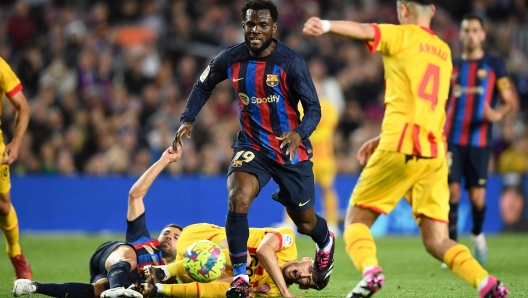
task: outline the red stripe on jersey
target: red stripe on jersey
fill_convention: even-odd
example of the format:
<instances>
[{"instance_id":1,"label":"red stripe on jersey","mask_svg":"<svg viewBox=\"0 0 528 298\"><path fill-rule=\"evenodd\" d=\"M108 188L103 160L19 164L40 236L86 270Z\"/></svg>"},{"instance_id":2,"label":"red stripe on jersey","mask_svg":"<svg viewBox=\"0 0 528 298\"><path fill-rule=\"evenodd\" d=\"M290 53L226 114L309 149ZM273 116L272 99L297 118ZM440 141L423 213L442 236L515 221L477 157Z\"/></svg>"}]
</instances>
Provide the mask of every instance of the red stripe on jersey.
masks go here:
<instances>
[{"instance_id":1,"label":"red stripe on jersey","mask_svg":"<svg viewBox=\"0 0 528 298\"><path fill-rule=\"evenodd\" d=\"M370 41L366 41L365 44L369 52L373 53L377 51L377 48L381 39L381 32L377 24L371 24L371 25L373 28L375 33L374 40Z\"/></svg>"},{"instance_id":2,"label":"red stripe on jersey","mask_svg":"<svg viewBox=\"0 0 528 298\"><path fill-rule=\"evenodd\" d=\"M413 150L412 155L417 156L421 156L422 152L421 151L421 147L419 139L420 130L420 126L415 124L414 123L413 130Z\"/></svg>"},{"instance_id":3,"label":"red stripe on jersey","mask_svg":"<svg viewBox=\"0 0 528 298\"><path fill-rule=\"evenodd\" d=\"M290 131L291 131L296 127L297 127L299 123L297 114L295 110L290 104L288 93L286 80L287 74L281 68L281 72L280 75L281 79L280 88L282 93L285 97L285 103L286 111L288 119L290 126Z\"/></svg>"},{"instance_id":4,"label":"red stripe on jersey","mask_svg":"<svg viewBox=\"0 0 528 298\"><path fill-rule=\"evenodd\" d=\"M453 70L451 81L451 96L449 100L449 104L447 114L447 118L445 130L446 135L450 135L450 133L454 119L454 113L457 102L457 98L455 95L454 88L456 84L458 76L458 66L455 66Z\"/></svg>"},{"instance_id":5,"label":"red stripe on jersey","mask_svg":"<svg viewBox=\"0 0 528 298\"><path fill-rule=\"evenodd\" d=\"M431 148L431 156L432 158L436 158L438 154L438 146L436 142L434 134L431 131L428 135L428 140L430 144Z\"/></svg>"},{"instance_id":6,"label":"red stripe on jersey","mask_svg":"<svg viewBox=\"0 0 528 298\"><path fill-rule=\"evenodd\" d=\"M403 129L402 133L400 137L400 139L398 143L397 152L401 152L402 144L403 146L403 141L405 137L406 131L408 127L408 123L405 123L405 125Z\"/></svg>"},{"instance_id":7,"label":"red stripe on jersey","mask_svg":"<svg viewBox=\"0 0 528 298\"><path fill-rule=\"evenodd\" d=\"M19 83L18 85L13 88L13 89L8 92L6 92L7 97L11 98L13 96L23 89L23 86Z\"/></svg>"},{"instance_id":8,"label":"red stripe on jersey","mask_svg":"<svg viewBox=\"0 0 528 298\"><path fill-rule=\"evenodd\" d=\"M273 132L269 107L267 103L257 104L258 109L259 108L262 127L266 132L269 142L271 148L275 151L276 155L276 161L281 164L283 164L282 154L280 148L279 142ZM255 87L257 98L267 98L264 85L264 81L266 78L265 74L266 62L257 62L256 65L255 83Z\"/></svg>"},{"instance_id":9,"label":"red stripe on jersey","mask_svg":"<svg viewBox=\"0 0 528 298\"><path fill-rule=\"evenodd\" d=\"M460 146L464 146L468 144L470 138L469 131L472 118L474 101L474 93L469 91L466 95L466 104L464 117L462 127L462 131L460 141ZM477 63L475 62L470 62L469 73L468 84L467 86L468 90L473 90L474 86L475 88Z\"/></svg>"},{"instance_id":10,"label":"red stripe on jersey","mask_svg":"<svg viewBox=\"0 0 528 298\"><path fill-rule=\"evenodd\" d=\"M302 139L299 146L299 147L297 151L298 156L299 154L299 159L300 161L304 161L309 159L309 156L306 147L303 142Z\"/></svg>"},{"instance_id":11,"label":"red stripe on jersey","mask_svg":"<svg viewBox=\"0 0 528 298\"><path fill-rule=\"evenodd\" d=\"M490 69L488 77L488 80L486 88L486 95L485 102L487 105L491 105L492 96L494 92L494 88L496 81L496 76L493 70ZM483 123L480 129L479 140L479 146L483 147L487 146L487 138L489 121L483 120Z\"/></svg>"},{"instance_id":12,"label":"red stripe on jersey","mask_svg":"<svg viewBox=\"0 0 528 298\"><path fill-rule=\"evenodd\" d=\"M246 111L244 110L245 106L244 102L242 100L239 95L240 91L239 86L239 81L237 81L231 80L232 85L237 93L238 104L239 104L241 114L242 118L243 128L244 131L251 139L252 137L250 118ZM239 62L238 62L234 64L232 66L232 78L239 77L241 63ZM260 151L260 146L252 141L252 149L259 151Z\"/></svg>"}]
</instances>

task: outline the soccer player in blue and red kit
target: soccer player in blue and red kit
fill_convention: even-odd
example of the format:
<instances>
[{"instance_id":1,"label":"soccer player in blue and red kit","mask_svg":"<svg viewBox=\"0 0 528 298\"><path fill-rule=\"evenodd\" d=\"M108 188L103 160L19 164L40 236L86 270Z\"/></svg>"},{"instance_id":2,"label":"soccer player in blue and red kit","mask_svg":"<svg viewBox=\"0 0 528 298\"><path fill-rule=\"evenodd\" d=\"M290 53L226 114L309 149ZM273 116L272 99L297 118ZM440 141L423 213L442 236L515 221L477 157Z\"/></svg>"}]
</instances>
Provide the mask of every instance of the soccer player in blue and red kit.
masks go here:
<instances>
[{"instance_id":1,"label":"soccer player in blue and red kit","mask_svg":"<svg viewBox=\"0 0 528 298\"><path fill-rule=\"evenodd\" d=\"M473 225L471 236L474 247L474 256L481 264L485 262L488 252L486 241L482 229L485 212L485 195L491 140L492 123L501 120L512 108L516 100L516 96L513 91L502 60L498 57L485 53L482 47L485 37L482 18L475 14L469 14L463 17L460 33L460 37L464 47L462 56L453 60L453 71L451 83L451 93L447 108L446 134L448 142L449 180L450 199L449 230L451 239L457 240L457 232L458 204L460 196L460 184L463 176L465 180L465 186L468 191L472 207ZM502 100L500 107L495 108L498 97Z\"/></svg>"},{"instance_id":2,"label":"soccer player in blue and red kit","mask_svg":"<svg viewBox=\"0 0 528 298\"><path fill-rule=\"evenodd\" d=\"M316 258L312 275L313 282L321 289L326 286L333 268L334 236L329 231L325 220L314 212L314 179L311 160L312 150L309 137L316 127L321 117L320 104L306 63L303 58L283 43L273 38L273 34L277 29L278 10L270 0L253 0L245 3L241 9L245 42L228 48L217 55L203 73L190 94L185 110L179 119L182 123L176 134L173 144L175 151L178 144L182 145L182 135L190 136L195 117L208 99L217 84L228 79L233 86L240 111L240 122L242 127L232 145L235 151L228 173L227 184L229 197L226 232L235 278L226 294L228 298L249 296L250 281L246 271L247 242L249 233L247 214L252 201L272 177L280 189L273 195L273 199L283 204L301 234L309 235L316 243ZM305 113L301 122L297 107L300 100Z\"/></svg>"}]
</instances>

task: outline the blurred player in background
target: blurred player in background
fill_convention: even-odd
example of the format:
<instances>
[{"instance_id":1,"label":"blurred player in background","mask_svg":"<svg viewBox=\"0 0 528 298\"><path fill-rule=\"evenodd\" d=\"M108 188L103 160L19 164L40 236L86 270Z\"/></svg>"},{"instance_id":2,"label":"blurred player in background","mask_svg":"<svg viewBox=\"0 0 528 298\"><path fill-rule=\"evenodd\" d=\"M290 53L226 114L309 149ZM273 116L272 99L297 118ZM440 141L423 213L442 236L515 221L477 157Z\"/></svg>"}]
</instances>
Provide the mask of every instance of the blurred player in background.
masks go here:
<instances>
[{"instance_id":1,"label":"blurred player in background","mask_svg":"<svg viewBox=\"0 0 528 298\"><path fill-rule=\"evenodd\" d=\"M298 255L295 236L291 229L284 227L280 228L249 228L247 271L251 281L251 293L256 296L279 297L295 297L287 288L292 284L298 284L301 289L318 288L311 280L311 274L313 266L313 259L305 257L301 261L297 261ZM196 282L187 275L183 267L183 256L188 247L200 240L209 240L224 248L224 253L228 254L225 228L206 223L189 225L183 230L178 241L176 262L163 266L150 266L143 269L146 275L144 279L152 284L147 286L148 291L142 292L146 296L153 296L157 294L174 297L219 297L224 296L229 284L233 279L232 265L228 262L222 276L213 282L205 283ZM158 284L176 275L183 284Z\"/></svg>"},{"instance_id":2,"label":"blurred player in background","mask_svg":"<svg viewBox=\"0 0 528 298\"><path fill-rule=\"evenodd\" d=\"M426 250L437 259L446 263L453 273L478 289L480 297L506 297L508 290L504 285L488 273L472 256L467 247L449 239L448 230L449 190L447 181L448 169L446 157L447 147L443 133L445 121L445 106L448 96L452 67L451 54L448 45L437 37L429 27L436 9L431 0L397 0L398 17L401 25L375 24L363 24L345 21L323 21L316 17L308 19L302 32L311 36L318 36L326 32L364 41L371 52L379 51L383 57L386 84L385 103L386 108L380 136L366 142L359 150L358 157L361 164L367 163L352 194L346 220L344 237L347 251L355 265L363 275L363 279L346 297L370 297L384 285L384 277L376 256L376 247L369 229L379 215L390 213L403 196L407 199L418 222Z\"/></svg>"},{"instance_id":3,"label":"blurred player in background","mask_svg":"<svg viewBox=\"0 0 528 298\"><path fill-rule=\"evenodd\" d=\"M247 243L249 232L247 214L252 201L271 178L279 185L279 190L273 195L273 199L283 204L296 226L299 233L310 236L316 244L316 256L312 279L322 289L328 284L333 268L334 236L328 229L326 220L314 212L315 194L311 158L312 148L309 138L319 122L321 115L320 104L306 63L302 57L283 43L273 38L277 26L278 10L270 0L252 0L245 3L241 9L245 42L228 48L216 56L200 77L189 96L185 110L180 117L181 125L176 134L173 144L174 150L185 134L189 139L195 117L208 99L216 85L229 78L239 104L241 128L232 145L235 151L228 173L227 187L229 196L226 232L235 277L231 287L226 294L228 298L249 296L250 281L246 271ZM304 109L304 116L301 122L297 106L300 101Z\"/></svg>"},{"instance_id":4,"label":"blurred player in background","mask_svg":"<svg viewBox=\"0 0 528 298\"><path fill-rule=\"evenodd\" d=\"M174 224L166 225L157 239L151 237L146 224L145 206L143 199L156 177L171 163L178 161L181 156L181 149L175 152L169 147L155 164L151 166L136 182L129 191L128 203L126 241L110 241L101 245L92 256L90 262L90 284L74 282L61 284L36 282L28 279L19 279L15 281L12 291L13 296L17 297L25 295L32 295L36 293L54 297L72 297L81 298L104 297L110 298L119 297L143 297L140 293L127 288L132 285L136 285L139 281L139 274L143 266L168 264L175 260L177 243L182 228Z\"/></svg>"},{"instance_id":5,"label":"blurred player in background","mask_svg":"<svg viewBox=\"0 0 528 298\"><path fill-rule=\"evenodd\" d=\"M6 145L3 143L3 135L0 130L0 152L2 155L2 161L0 167L0 228L6 240L6 251L14 267L16 277L31 279L32 275L31 269L26 259L22 253L19 243L19 231L17 215L11 202L10 193L10 175L9 166L17 159L20 147L30 119L30 109L26 99L22 91L22 86L20 81L7 63L0 57L0 87L1 93L4 93L17 111L12 141Z\"/></svg>"},{"instance_id":6,"label":"blurred player in background","mask_svg":"<svg viewBox=\"0 0 528 298\"><path fill-rule=\"evenodd\" d=\"M464 49L463 55L452 60L454 68L451 83L451 94L447 108L446 134L448 138L449 187L450 192L449 235L450 239L457 241L458 204L460 197L460 184L463 176L465 180L465 187L468 192L472 207L473 225L470 236L474 246L474 256L481 264L486 261L488 254L488 249L482 229L486 209L485 200L486 185L488 176L488 165L490 154L492 123L503 119L515 104L516 99L508 78L504 64L499 57L485 53L482 47L485 39L485 34L483 21L477 14L469 14L464 16L460 31L460 38L463 43ZM501 106L495 109L498 94L501 100Z\"/></svg>"}]
</instances>

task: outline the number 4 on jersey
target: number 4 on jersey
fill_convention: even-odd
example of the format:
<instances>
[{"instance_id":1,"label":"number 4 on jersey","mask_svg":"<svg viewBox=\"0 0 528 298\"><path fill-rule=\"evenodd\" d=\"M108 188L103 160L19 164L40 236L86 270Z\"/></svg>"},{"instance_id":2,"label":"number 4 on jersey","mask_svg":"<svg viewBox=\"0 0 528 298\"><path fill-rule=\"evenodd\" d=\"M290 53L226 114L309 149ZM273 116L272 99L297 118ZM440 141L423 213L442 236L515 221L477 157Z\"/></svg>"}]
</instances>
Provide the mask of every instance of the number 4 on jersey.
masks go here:
<instances>
[{"instance_id":1,"label":"number 4 on jersey","mask_svg":"<svg viewBox=\"0 0 528 298\"><path fill-rule=\"evenodd\" d=\"M440 74L440 67L436 65L432 64L428 64L427 68L418 88L418 96L427 101L431 101L431 109L434 111L437 105L438 101L439 86ZM432 84L432 86L429 85Z\"/></svg>"}]
</instances>

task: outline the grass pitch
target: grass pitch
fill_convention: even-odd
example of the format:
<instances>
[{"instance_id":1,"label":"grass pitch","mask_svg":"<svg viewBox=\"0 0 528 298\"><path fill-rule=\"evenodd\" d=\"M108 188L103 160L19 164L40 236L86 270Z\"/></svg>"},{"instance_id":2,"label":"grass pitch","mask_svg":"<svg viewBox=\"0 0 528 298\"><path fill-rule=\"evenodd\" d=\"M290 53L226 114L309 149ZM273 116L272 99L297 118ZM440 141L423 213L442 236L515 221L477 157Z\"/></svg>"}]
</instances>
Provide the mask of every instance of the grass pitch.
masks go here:
<instances>
[{"instance_id":1,"label":"grass pitch","mask_svg":"<svg viewBox=\"0 0 528 298\"><path fill-rule=\"evenodd\" d=\"M415 237L390 237L376 240L378 247L378 257L387 280L384 288L373 297L478 297L477 291L453 275L449 270L440 268L440 263L426 253L419 238ZM33 269L34 280L44 282L64 282L68 281L89 282L88 262L92 254L99 245L106 241L123 239L123 235L105 236L89 236L23 235L21 239L22 248ZM489 237L490 256L485 268L503 281L509 286L511 293L510 297L528 297L528 235L502 235ZM292 286L293 292L306 297L344 297L357 283L361 277L344 251L344 241L338 238L335 257L335 268L329 286L321 292L300 290ZM0 265L0 297L9 297L14 276L10 261L4 253ZM299 256L314 256L314 245L310 238L298 238ZM470 244L468 238L462 238L461 242L466 245ZM38 294L32 297L45 297Z\"/></svg>"}]
</instances>

